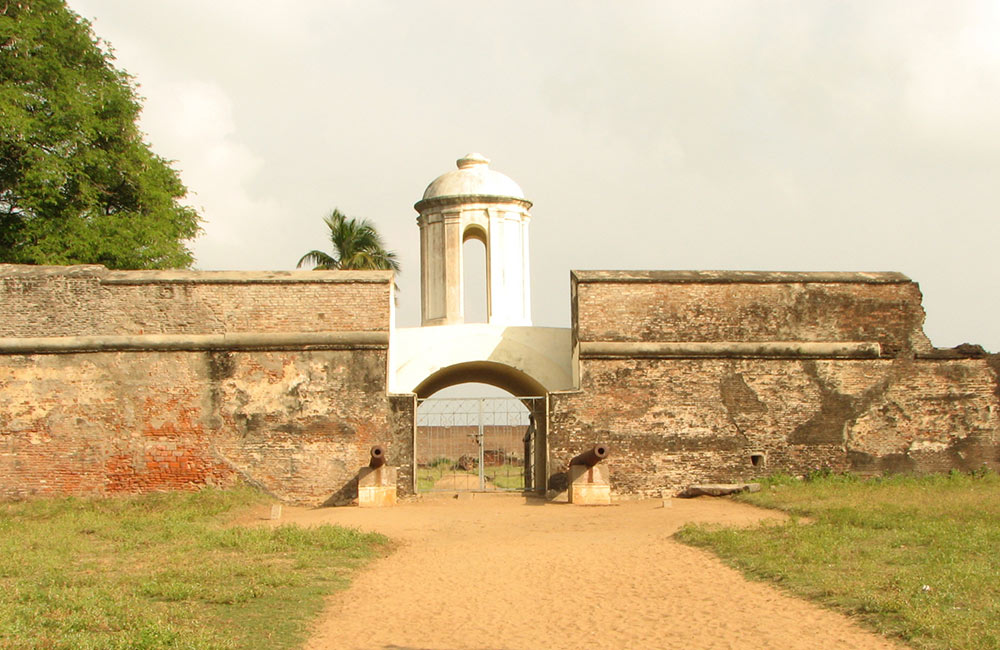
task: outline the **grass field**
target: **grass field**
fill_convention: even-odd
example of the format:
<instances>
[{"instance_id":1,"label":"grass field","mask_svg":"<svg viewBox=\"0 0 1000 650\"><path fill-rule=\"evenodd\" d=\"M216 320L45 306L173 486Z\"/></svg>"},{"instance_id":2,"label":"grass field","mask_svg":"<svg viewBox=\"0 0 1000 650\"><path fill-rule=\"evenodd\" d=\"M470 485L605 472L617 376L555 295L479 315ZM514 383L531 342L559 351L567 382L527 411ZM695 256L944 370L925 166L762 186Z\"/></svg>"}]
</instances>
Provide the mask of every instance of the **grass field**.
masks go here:
<instances>
[{"instance_id":1,"label":"grass field","mask_svg":"<svg viewBox=\"0 0 1000 650\"><path fill-rule=\"evenodd\" d=\"M478 477L478 470L460 470L449 459L443 458L424 466L417 466L417 484L418 492L423 493L432 491L439 480L446 476L460 474L465 474ZM483 474L487 480L488 489L511 490L524 489L524 482L523 467L519 465L504 464L499 466L487 466Z\"/></svg>"},{"instance_id":2,"label":"grass field","mask_svg":"<svg viewBox=\"0 0 1000 650\"><path fill-rule=\"evenodd\" d=\"M306 529L289 526L273 528L227 526L236 514L266 499L248 488L225 491L212 490L102 499L59 498L0 504L0 648L144 649L161 648L294 648L303 641L308 623L322 607L324 595L345 587L352 572L369 559L388 550L385 537L331 526Z\"/></svg>"},{"instance_id":3,"label":"grass field","mask_svg":"<svg viewBox=\"0 0 1000 650\"><path fill-rule=\"evenodd\" d=\"M520 490L524 488L524 470L523 465L506 464L497 466L487 466L484 473L487 478L495 488L505 490Z\"/></svg>"},{"instance_id":4,"label":"grass field","mask_svg":"<svg viewBox=\"0 0 1000 650\"><path fill-rule=\"evenodd\" d=\"M899 638L916 648L941 649L1000 649L1000 475L985 472L914 477L906 475L868 481L849 476L816 476L804 481L779 476L767 482L760 493L741 496L741 500L760 506L781 509L793 515L789 522L741 530L688 525L676 535L683 542L711 549L752 578L774 581L789 591L858 617L864 624L888 636Z\"/></svg>"},{"instance_id":5,"label":"grass field","mask_svg":"<svg viewBox=\"0 0 1000 650\"><path fill-rule=\"evenodd\" d=\"M424 493L433 490L436 483L444 476L461 471L453 468L453 460L443 457L433 459L435 460L426 465L418 465L417 470L417 492Z\"/></svg>"}]
</instances>

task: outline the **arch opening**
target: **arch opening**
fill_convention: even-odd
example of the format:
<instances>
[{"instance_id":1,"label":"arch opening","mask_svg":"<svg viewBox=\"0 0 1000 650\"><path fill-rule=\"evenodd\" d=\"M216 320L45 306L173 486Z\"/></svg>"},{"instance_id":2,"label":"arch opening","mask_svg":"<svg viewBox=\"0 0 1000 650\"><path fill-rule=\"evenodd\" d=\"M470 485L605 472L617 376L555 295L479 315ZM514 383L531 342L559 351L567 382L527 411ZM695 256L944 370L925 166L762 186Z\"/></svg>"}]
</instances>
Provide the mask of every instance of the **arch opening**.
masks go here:
<instances>
[{"instance_id":1,"label":"arch opening","mask_svg":"<svg viewBox=\"0 0 1000 650\"><path fill-rule=\"evenodd\" d=\"M544 487L547 461L547 398L544 386L516 369L495 362L469 362L441 369L434 373L417 387L418 402L414 443L414 466L415 486L418 492L441 491L536 491Z\"/></svg>"},{"instance_id":2,"label":"arch opening","mask_svg":"<svg viewBox=\"0 0 1000 650\"><path fill-rule=\"evenodd\" d=\"M486 231L480 224L472 223L465 228L462 238L463 244L471 239L481 241L486 247L488 238Z\"/></svg>"},{"instance_id":3,"label":"arch opening","mask_svg":"<svg viewBox=\"0 0 1000 650\"><path fill-rule=\"evenodd\" d=\"M547 391L541 383L518 369L500 363L488 361L471 361L445 367L431 374L414 389L418 399L425 399L444 389L461 384L476 383L487 384L503 390L516 397L543 397L547 395Z\"/></svg>"},{"instance_id":4,"label":"arch opening","mask_svg":"<svg viewBox=\"0 0 1000 650\"><path fill-rule=\"evenodd\" d=\"M471 229L468 229L462 245L462 304L463 322L468 323L487 323L489 319L489 308L488 289L489 279L487 258L488 256L485 239L475 235L470 235Z\"/></svg>"}]
</instances>

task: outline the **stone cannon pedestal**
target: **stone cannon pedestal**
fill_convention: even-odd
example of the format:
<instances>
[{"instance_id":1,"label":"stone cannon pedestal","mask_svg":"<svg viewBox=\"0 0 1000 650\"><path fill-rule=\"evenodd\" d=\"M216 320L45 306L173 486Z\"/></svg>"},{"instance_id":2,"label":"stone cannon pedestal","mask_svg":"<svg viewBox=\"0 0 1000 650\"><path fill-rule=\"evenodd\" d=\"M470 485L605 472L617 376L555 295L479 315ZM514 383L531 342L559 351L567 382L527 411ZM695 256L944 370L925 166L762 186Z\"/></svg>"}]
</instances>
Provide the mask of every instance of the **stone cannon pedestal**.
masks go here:
<instances>
[{"instance_id":1,"label":"stone cannon pedestal","mask_svg":"<svg viewBox=\"0 0 1000 650\"><path fill-rule=\"evenodd\" d=\"M591 467L584 465L570 465L568 474L569 482L568 499L570 503L578 505L610 505L611 501L607 466L603 464L596 464Z\"/></svg>"},{"instance_id":2,"label":"stone cannon pedestal","mask_svg":"<svg viewBox=\"0 0 1000 650\"><path fill-rule=\"evenodd\" d=\"M383 507L395 505L397 494L397 468L383 465L377 468L372 468L368 466L362 467L359 472L358 483L358 506L363 507Z\"/></svg>"}]
</instances>

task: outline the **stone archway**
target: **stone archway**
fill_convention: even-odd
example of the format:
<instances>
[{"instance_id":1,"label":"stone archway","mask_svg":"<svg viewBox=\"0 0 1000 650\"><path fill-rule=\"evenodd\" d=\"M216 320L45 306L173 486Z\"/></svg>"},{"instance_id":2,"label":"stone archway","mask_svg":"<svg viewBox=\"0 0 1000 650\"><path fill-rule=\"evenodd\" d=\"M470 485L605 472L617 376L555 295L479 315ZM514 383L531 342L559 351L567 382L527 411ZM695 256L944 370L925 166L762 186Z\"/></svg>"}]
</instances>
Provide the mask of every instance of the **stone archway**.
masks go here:
<instances>
[{"instance_id":1,"label":"stone archway","mask_svg":"<svg viewBox=\"0 0 1000 650\"><path fill-rule=\"evenodd\" d=\"M394 329L390 337L389 390L394 393L418 393L422 398L450 385L474 381L495 385L516 395L541 395L550 391L573 390L576 386L572 331L568 328L522 327L501 327L485 324L460 325Z\"/></svg>"},{"instance_id":2,"label":"stone archway","mask_svg":"<svg viewBox=\"0 0 1000 650\"><path fill-rule=\"evenodd\" d=\"M515 368L499 363L484 361L470 361L449 366L434 372L414 389L417 400L414 430L414 464L415 488L421 492L419 484L423 464L444 459L447 455L437 452L440 438L433 438L427 429L441 427L441 422L430 423L434 414L450 413L458 438L473 438L472 445L478 445L478 460L471 463L479 477L479 481L445 486L456 490L509 489L513 486L488 486L483 482L484 464L491 465L489 454L504 450L525 467L524 483L518 489L545 491L548 461L548 391L540 382ZM510 398L456 398L437 400L431 396L446 388L469 383L487 384L510 393ZM485 436L509 437L516 433L517 441L507 439L505 444L488 444L484 442L484 421L491 430ZM468 464L469 449L464 452L454 452L452 462ZM520 417L511 418L515 410L521 411ZM479 403L478 420L475 410ZM459 431L464 427L470 431Z\"/></svg>"},{"instance_id":3,"label":"stone archway","mask_svg":"<svg viewBox=\"0 0 1000 650\"><path fill-rule=\"evenodd\" d=\"M577 356L571 328L532 327L528 234L532 204L513 180L490 167L488 158L472 152L456 161L456 168L432 180L415 206L420 237L421 327L393 328L390 336L387 389L390 394L414 394L418 404L446 387L467 383L489 384L511 393L513 401L530 402L537 413L538 434L530 445L537 462L531 472L532 484L545 486L547 466L548 393L575 390L579 384ZM481 241L485 250L485 322L466 323L464 245L469 240ZM418 464L416 407L414 411L414 472Z\"/></svg>"},{"instance_id":4,"label":"stone archway","mask_svg":"<svg viewBox=\"0 0 1000 650\"><path fill-rule=\"evenodd\" d=\"M419 399L426 399L439 391L452 386L468 383L484 383L504 390L516 397L545 397L548 391L541 383L526 373L506 364L489 361L467 361L442 368L433 373L416 386L413 391Z\"/></svg>"}]
</instances>

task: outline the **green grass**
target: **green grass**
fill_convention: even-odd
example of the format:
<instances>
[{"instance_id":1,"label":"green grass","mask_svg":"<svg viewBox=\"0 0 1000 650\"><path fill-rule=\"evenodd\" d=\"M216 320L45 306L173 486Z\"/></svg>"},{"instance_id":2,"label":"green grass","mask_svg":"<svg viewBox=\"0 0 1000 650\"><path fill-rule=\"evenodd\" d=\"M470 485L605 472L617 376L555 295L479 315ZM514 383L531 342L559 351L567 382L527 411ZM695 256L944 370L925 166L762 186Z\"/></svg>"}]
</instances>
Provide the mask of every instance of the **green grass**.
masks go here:
<instances>
[{"instance_id":1,"label":"green grass","mask_svg":"<svg viewBox=\"0 0 1000 650\"><path fill-rule=\"evenodd\" d=\"M900 638L917 649L1000 649L1000 476L994 473L955 474L916 477L906 475L865 481L851 476L817 476L803 482L780 476L765 482L762 492L739 497L746 502L792 513L790 522L740 529L687 525L676 536L683 542L709 548L752 578L774 581L796 595L804 596L857 617L866 625L887 636Z\"/></svg>"},{"instance_id":2,"label":"green grass","mask_svg":"<svg viewBox=\"0 0 1000 650\"><path fill-rule=\"evenodd\" d=\"M523 465L504 464L500 466L489 466L485 468L485 475L496 488L504 490L516 490L524 488L524 469Z\"/></svg>"},{"instance_id":3,"label":"green grass","mask_svg":"<svg viewBox=\"0 0 1000 650\"><path fill-rule=\"evenodd\" d=\"M0 647L18 649L282 648L297 647L304 639L308 622L322 609L324 595L346 586L353 570L389 548L385 537L337 527L233 527L226 524L238 513L267 499L248 488L99 499L59 498L0 504Z\"/></svg>"},{"instance_id":4,"label":"green grass","mask_svg":"<svg viewBox=\"0 0 1000 650\"><path fill-rule=\"evenodd\" d=\"M417 466L417 476L418 492L423 493L432 491L437 481L446 476L460 474L466 474L478 476L478 470L462 470L456 467L447 459L437 459L427 466ZM506 464L501 466L486 466L484 475L494 489L511 490L524 489L523 466Z\"/></svg>"},{"instance_id":5,"label":"green grass","mask_svg":"<svg viewBox=\"0 0 1000 650\"><path fill-rule=\"evenodd\" d=\"M418 466L417 471L417 489L420 494L434 490L436 482L445 476L457 474L468 474L478 476L478 471L466 471L455 468L449 462L448 464L440 463L433 464L429 466Z\"/></svg>"}]
</instances>

